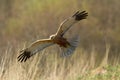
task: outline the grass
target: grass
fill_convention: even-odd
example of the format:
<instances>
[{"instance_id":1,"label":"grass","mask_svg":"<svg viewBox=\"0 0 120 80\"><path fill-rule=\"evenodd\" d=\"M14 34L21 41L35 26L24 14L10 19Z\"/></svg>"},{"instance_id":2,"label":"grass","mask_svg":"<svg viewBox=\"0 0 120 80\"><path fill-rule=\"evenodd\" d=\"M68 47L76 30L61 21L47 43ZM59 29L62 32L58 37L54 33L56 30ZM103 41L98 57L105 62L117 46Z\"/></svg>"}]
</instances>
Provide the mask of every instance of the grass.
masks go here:
<instances>
[{"instance_id":1,"label":"grass","mask_svg":"<svg viewBox=\"0 0 120 80\"><path fill-rule=\"evenodd\" d=\"M71 0L67 1L61 0L25 0L27 1L10 0L9 6L7 1L0 1L0 3L2 3L0 7L0 80L119 80L120 76L119 70L120 64L120 49L119 51L120 45L120 36L119 38L120 31L119 22L120 12L118 6L119 8L119 0L104 0L100 1L92 0L90 1L86 0L82 1L78 0ZM59 25L62 21L70 16L75 12L78 10L81 10L79 11L85 10L87 11L89 16L88 15L87 19L75 25L68 32L66 36L71 36L75 33L79 33L80 37L80 44L74 53L70 57L62 58L59 55L60 52L57 46L50 47L44 50L38 54L31 58L25 63L21 63L17 61L17 57L20 53L19 52L24 46L29 44L34 41L38 39L46 38L50 35L55 33L56 32Z\"/></svg>"},{"instance_id":2,"label":"grass","mask_svg":"<svg viewBox=\"0 0 120 80\"><path fill-rule=\"evenodd\" d=\"M13 56L12 48L10 47L7 49L5 55L2 57L0 65L0 76L1 80L102 80L119 80L120 76L120 65L108 65L108 57L109 53L110 45L106 45L106 50L105 54L103 58L101 58L99 65L96 65L98 60L96 59L95 58L96 50L93 48L95 48L94 46L89 54L89 57L87 56L88 54L86 51L81 48L78 48L74 54L69 57L63 58L64 57L59 57L59 50L56 54L57 49L55 52L55 47L49 47L49 48L44 50L38 54L31 58L26 62L25 63L21 63L17 61L17 55L20 55L18 54ZM19 47L16 51L16 53L19 53Z\"/></svg>"},{"instance_id":3,"label":"grass","mask_svg":"<svg viewBox=\"0 0 120 80\"><path fill-rule=\"evenodd\" d=\"M105 67L101 67L94 70L90 72L89 72L83 76L77 77L79 78L75 80L119 80L120 78L120 68L119 70L120 66L120 65L115 66L109 65ZM94 73L93 74L93 72L94 72ZM92 75L91 76L91 74L92 74Z\"/></svg>"}]
</instances>

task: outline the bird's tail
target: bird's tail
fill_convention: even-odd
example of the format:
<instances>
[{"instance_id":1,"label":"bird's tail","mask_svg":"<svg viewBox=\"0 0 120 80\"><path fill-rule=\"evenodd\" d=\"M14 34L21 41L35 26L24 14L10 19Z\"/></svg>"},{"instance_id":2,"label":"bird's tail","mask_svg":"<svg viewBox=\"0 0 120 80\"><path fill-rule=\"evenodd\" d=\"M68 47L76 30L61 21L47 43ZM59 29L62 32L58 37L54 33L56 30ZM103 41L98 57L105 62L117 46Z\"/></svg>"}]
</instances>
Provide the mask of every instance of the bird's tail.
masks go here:
<instances>
[{"instance_id":1,"label":"bird's tail","mask_svg":"<svg viewBox=\"0 0 120 80\"><path fill-rule=\"evenodd\" d=\"M80 37L76 36L71 39L69 41L70 44L67 48L61 47L62 51L62 55L61 56L63 57L71 55L75 50L78 45L79 39L79 38Z\"/></svg>"}]
</instances>

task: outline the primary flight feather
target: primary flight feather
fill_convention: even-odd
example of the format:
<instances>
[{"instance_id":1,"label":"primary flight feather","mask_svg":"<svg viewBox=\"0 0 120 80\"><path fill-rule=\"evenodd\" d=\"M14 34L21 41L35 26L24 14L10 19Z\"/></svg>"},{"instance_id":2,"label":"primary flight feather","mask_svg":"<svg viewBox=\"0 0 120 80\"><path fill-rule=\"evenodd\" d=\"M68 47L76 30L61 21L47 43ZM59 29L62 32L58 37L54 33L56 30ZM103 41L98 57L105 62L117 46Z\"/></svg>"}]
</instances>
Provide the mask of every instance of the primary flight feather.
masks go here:
<instances>
[{"instance_id":1,"label":"primary flight feather","mask_svg":"<svg viewBox=\"0 0 120 80\"><path fill-rule=\"evenodd\" d=\"M32 56L36 54L38 52L49 46L54 45L52 44L56 44L60 46L63 53L62 52L61 56L67 56L71 54L75 51L75 47L76 48L79 41L78 37L73 38L72 40L68 40L62 36L64 35L66 31L68 31L71 26L76 23L83 19L87 19L85 18L89 15L88 14L86 11L82 11L82 12L77 11L74 15L65 20L61 23L59 28L57 32L55 33L57 34L51 35L49 39L44 39L38 40L34 42L29 46L25 49L21 51L21 54L17 57L18 59L18 61L23 62L24 62Z\"/></svg>"}]
</instances>

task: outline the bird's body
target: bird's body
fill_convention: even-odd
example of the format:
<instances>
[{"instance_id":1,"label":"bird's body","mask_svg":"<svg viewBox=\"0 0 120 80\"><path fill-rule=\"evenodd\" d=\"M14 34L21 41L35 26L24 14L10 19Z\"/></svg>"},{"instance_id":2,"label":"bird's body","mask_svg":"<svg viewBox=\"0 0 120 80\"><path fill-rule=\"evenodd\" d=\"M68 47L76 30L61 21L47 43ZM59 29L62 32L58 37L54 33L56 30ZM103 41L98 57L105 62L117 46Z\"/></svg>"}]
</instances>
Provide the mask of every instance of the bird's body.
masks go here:
<instances>
[{"instance_id":1,"label":"bird's body","mask_svg":"<svg viewBox=\"0 0 120 80\"><path fill-rule=\"evenodd\" d=\"M60 36L52 35L52 38L51 38L53 41L53 43L57 44L61 47L66 47L70 45L70 44L67 40L67 39L62 36Z\"/></svg>"},{"instance_id":2,"label":"bird's body","mask_svg":"<svg viewBox=\"0 0 120 80\"><path fill-rule=\"evenodd\" d=\"M71 26L79 21L83 19L87 19L86 18L88 15L89 14L84 11L80 12L78 11L71 17L70 17L62 22L57 32L55 33L57 34L51 35L49 39L44 39L38 40L34 42L29 46L25 49L21 51L23 53L18 56L18 61L24 62L28 59L33 55L47 47L52 45L55 44L59 45L62 50L63 51L62 56L67 56L73 53L73 52L77 46L78 42L78 37L76 37L69 41L68 39L64 38L64 33L65 35L66 31L68 31Z\"/></svg>"}]
</instances>

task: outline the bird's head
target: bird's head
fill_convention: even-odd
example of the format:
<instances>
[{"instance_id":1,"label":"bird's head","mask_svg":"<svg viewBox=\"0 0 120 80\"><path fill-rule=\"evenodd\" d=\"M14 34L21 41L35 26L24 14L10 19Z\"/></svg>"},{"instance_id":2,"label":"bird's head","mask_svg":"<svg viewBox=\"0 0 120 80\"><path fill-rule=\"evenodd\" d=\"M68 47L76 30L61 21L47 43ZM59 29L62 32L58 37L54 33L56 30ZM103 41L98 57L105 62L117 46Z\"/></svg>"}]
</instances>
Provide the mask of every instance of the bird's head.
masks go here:
<instances>
[{"instance_id":1,"label":"bird's head","mask_svg":"<svg viewBox=\"0 0 120 80\"><path fill-rule=\"evenodd\" d=\"M54 39L55 37L55 35L51 35L50 38L50 39Z\"/></svg>"}]
</instances>

